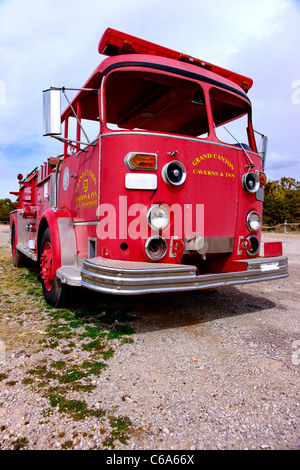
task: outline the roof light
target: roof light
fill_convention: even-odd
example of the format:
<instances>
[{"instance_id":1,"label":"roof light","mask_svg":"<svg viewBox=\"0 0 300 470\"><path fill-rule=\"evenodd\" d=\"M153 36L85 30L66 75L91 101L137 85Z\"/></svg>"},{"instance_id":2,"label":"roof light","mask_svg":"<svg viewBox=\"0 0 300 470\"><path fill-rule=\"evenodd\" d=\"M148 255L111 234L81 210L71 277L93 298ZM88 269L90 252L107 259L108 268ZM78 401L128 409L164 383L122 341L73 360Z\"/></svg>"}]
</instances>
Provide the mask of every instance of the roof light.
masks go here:
<instances>
[{"instance_id":1,"label":"roof light","mask_svg":"<svg viewBox=\"0 0 300 470\"><path fill-rule=\"evenodd\" d=\"M124 162L128 169L135 170L146 170L155 171L157 168L157 155L155 154L141 153L131 152L126 155Z\"/></svg>"},{"instance_id":2,"label":"roof light","mask_svg":"<svg viewBox=\"0 0 300 470\"><path fill-rule=\"evenodd\" d=\"M104 33L99 43L98 50L100 54L111 56L127 53L132 53L154 55L158 55L175 59L179 59L180 53L167 48L122 32L116 30L109 27Z\"/></svg>"},{"instance_id":3,"label":"roof light","mask_svg":"<svg viewBox=\"0 0 300 470\"><path fill-rule=\"evenodd\" d=\"M100 54L111 56L122 54L143 54L160 56L189 63L209 70L225 78L230 80L238 85L246 92L250 89L253 83L253 80L249 78L199 59L190 56L153 43L110 28L108 28L104 33L99 43L98 50Z\"/></svg>"}]
</instances>

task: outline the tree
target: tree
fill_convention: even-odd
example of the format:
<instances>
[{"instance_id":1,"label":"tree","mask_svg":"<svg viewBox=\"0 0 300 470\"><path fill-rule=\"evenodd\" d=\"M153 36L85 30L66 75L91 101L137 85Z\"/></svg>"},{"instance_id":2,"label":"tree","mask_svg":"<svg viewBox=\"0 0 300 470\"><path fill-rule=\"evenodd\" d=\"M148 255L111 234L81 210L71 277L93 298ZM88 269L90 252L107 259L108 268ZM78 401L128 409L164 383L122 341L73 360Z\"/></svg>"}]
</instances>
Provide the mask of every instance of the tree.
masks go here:
<instances>
[{"instance_id":1,"label":"tree","mask_svg":"<svg viewBox=\"0 0 300 470\"><path fill-rule=\"evenodd\" d=\"M9 216L10 212L14 210L16 205L16 203L14 203L8 198L4 199L0 199L0 222L8 222L9 220Z\"/></svg>"},{"instance_id":2,"label":"tree","mask_svg":"<svg viewBox=\"0 0 300 470\"><path fill-rule=\"evenodd\" d=\"M263 214L263 226L272 226L283 223L286 220L291 223L300 223L300 183L293 178L282 177L280 180L272 181L273 180L268 181L265 187L265 194Z\"/></svg>"}]
</instances>

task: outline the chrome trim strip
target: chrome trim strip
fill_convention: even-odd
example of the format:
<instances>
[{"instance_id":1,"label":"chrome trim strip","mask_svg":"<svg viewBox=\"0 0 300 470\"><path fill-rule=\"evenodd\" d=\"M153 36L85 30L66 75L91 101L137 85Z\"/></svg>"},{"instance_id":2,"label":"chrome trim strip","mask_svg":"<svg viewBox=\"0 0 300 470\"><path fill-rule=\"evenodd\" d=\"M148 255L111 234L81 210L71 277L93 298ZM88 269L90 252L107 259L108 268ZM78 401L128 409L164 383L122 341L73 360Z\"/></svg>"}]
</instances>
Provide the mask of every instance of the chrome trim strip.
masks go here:
<instances>
[{"instance_id":1,"label":"chrome trim strip","mask_svg":"<svg viewBox=\"0 0 300 470\"><path fill-rule=\"evenodd\" d=\"M83 221L81 222L74 222L73 225L76 226L81 226L94 225L98 225L99 223L99 221Z\"/></svg>"},{"instance_id":2,"label":"chrome trim strip","mask_svg":"<svg viewBox=\"0 0 300 470\"><path fill-rule=\"evenodd\" d=\"M234 149L243 152L243 148L228 144L220 142L208 141L204 139L191 137L160 133L143 131L114 131L116 132L105 133L100 136L101 138L109 136L122 135L143 135L161 137L165 137L180 140L184 140L202 143L212 144L218 146ZM252 151L247 149L247 152L252 154L262 159L261 155Z\"/></svg>"}]
</instances>

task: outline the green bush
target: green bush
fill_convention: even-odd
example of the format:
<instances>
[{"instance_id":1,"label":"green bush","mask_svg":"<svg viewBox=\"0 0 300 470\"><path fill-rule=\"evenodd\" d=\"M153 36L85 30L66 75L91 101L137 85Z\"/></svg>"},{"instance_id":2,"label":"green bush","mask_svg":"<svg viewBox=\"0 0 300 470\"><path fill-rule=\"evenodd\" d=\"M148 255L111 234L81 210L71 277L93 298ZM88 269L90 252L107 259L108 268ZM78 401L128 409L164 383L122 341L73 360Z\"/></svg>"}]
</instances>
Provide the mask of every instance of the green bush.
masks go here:
<instances>
[{"instance_id":1,"label":"green bush","mask_svg":"<svg viewBox=\"0 0 300 470\"><path fill-rule=\"evenodd\" d=\"M14 210L17 204L12 202L9 198L5 198L7 199L0 199L0 222L8 222L9 220L9 216L10 212Z\"/></svg>"},{"instance_id":2,"label":"green bush","mask_svg":"<svg viewBox=\"0 0 300 470\"><path fill-rule=\"evenodd\" d=\"M273 180L268 181L265 187L265 194L263 212L263 226L272 226L286 222L291 223L300 223L300 183L293 178L282 177L280 180L272 181Z\"/></svg>"}]
</instances>

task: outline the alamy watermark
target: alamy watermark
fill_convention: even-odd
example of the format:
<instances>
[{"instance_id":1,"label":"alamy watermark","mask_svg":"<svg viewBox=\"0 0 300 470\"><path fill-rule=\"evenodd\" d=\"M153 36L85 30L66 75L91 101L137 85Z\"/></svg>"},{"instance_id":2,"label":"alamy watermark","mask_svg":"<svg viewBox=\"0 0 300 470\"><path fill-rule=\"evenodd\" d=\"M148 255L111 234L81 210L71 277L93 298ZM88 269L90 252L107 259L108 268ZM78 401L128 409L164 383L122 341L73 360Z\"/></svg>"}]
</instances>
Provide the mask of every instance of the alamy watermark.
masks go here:
<instances>
[{"instance_id":1,"label":"alamy watermark","mask_svg":"<svg viewBox=\"0 0 300 470\"><path fill-rule=\"evenodd\" d=\"M296 90L292 93L292 95L291 99L293 104L300 104L300 80L294 80L292 83L292 89Z\"/></svg>"},{"instance_id":2,"label":"alamy watermark","mask_svg":"<svg viewBox=\"0 0 300 470\"><path fill-rule=\"evenodd\" d=\"M2 80L0 80L0 105L5 104L6 104L6 86L4 81Z\"/></svg>"},{"instance_id":3,"label":"alamy watermark","mask_svg":"<svg viewBox=\"0 0 300 470\"><path fill-rule=\"evenodd\" d=\"M100 240L111 239L118 239L145 240L149 237L157 236L162 231L165 239L170 239L174 237L181 239L185 237L195 237L197 233L204 234L204 204L185 204L183 205L176 203L170 206L166 204L153 204L150 208L143 204L139 203L128 205L127 196L119 196L118 206L108 203L101 204L97 209L96 214L101 218L97 227L97 236ZM165 227L161 229L157 229L164 220L166 221ZM158 212L154 211L150 217L151 209L159 208Z\"/></svg>"}]
</instances>

